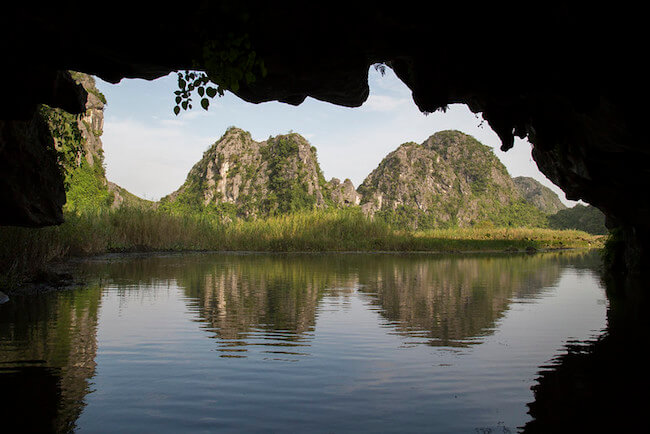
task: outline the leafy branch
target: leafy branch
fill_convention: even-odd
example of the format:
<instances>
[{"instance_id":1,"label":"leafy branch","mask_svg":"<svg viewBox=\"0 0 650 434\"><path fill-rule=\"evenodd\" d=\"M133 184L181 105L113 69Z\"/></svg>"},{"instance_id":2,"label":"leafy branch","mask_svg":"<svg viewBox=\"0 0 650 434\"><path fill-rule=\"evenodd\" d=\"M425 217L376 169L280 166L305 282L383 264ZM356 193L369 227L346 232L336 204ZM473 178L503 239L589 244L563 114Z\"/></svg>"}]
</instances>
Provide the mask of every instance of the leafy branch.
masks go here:
<instances>
[{"instance_id":1,"label":"leafy branch","mask_svg":"<svg viewBox=\"0 0 650 434\"><path fill-rule=\"evenodd\" d=\"M265 77L267 73L264 63L253 49L248 34L238 36L230 33L219 41L211 40L205 43L203 47L203 58L200 64L195 61L196 69L202 69L206 71L190 71L178 72L178 88L175 92L175 102L174 113L178 115L181 109L185 110L192 109L192 97L196 91L200 99L200 104L203 109L208 110L210 99L217 95L222 96L226 90L237 92L243 84L252 84L259 76Z\"/></svg>"}]
</instances>

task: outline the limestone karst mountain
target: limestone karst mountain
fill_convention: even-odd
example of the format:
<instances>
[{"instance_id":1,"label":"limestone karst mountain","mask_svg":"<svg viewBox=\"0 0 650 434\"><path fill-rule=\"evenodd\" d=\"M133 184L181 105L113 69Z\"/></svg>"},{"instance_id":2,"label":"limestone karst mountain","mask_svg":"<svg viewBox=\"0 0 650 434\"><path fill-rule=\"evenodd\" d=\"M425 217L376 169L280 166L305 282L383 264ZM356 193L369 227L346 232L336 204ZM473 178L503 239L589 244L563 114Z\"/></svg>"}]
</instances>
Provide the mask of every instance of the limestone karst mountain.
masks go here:
<instances>
[{"instance_id":1,"label":"limestone karst mountain","mask_svg":"<svg viewBox=\"0 0 650 434\"><path fill-rule=\"evenodd\" d=\"M386 157L357 190L348 178L342 182L336 178L326 181L318 162L316 148L297 132L281 135L259 142L252 139L250 133L232 126L206 152L190 171L184 184L176 191L161 199L159 205L164 209L187 213L202 212L215 213L225 219L266 217L304 210L360 206L367 215L381 218L398 227L429 228L490 224L498 226L545 226L550 207L563 207L557 196L548 195L543 187L513 180L491 149L470 136L457 131L440 131L421 144L410 142L400 146ZM106 180L103 164L103 149L101 139L105 98L97 89L91 75L73 73L73 77L89 92L86 114L77 118L46 106L50 127L54 130L62 166L66 173L68 210L84 211L103 207L138 206L158 206L152 202L143 200Z\"/></svg>"},{"instance_id":2,"label":"limestone karst mountain","mask_svg":"<svg viewBox=\"0 0 650 434\"><path fill-rule=\"evenodd\" d=\"M476 224L545 226L547 217L541 211L525 201L503 165L489 148L470 136L457 131L442 131L432 136L422 144L406 143L388 155L356 191L349 178L342 182L336 178L326 181L319 165L315 147L297 133L281 135L259 142L252 139L250 133L232 126L206 152L190 171L184 184L175 192L161 199L161 207L180 212L214 212L227 219L263 217L311 209L336 208L360 205L365 214L382 218L399 227L422 228L469 226Z\"/></svg>"},{"instance_id":3,"label":"limestone karst mountain","mask_svg":"<svg viewBox=\"0 0 650 434\"><path fill-rule=\"evenodd\" d=\"M360 200L349 179L342 184L338 180L326 181L319 165L315 148L303 137L295 133L273 137L261 142L254 141L249 133L232 126L226 133L205 152L202 158L190 171L184 184L175 192L161 199L163 208L191 211L213 210L225 216L250 218L281 214L308 209L354 205Z\"/></svg>"},{"instance_id":4,"label":"limestone karst mountain","mask_svg":"<svg viewBox=\"0 0 650 434\"><path fill-rule=\"evenodd\" d=\"M533 178L521 176L513 179L516 186L523 198L528 202L539 209L547 215L551 215L557 213L558 211L568 208L561 201L557 194L547 187L543 185L538 181Z\"/></svg>"},{"instance_id":5,"label":"limestone karst mountain","mask_svg":"<svg viewBox=\"0 0 650 434\"><path fill-rule=\"evenodd\" d=\"M467 226L489 222L496 225L543 225L544 217L542 213L524 200L506 169L488 146L483 145L471 136L457 131L442 131L433 135L421 144L411 142L403 144L384 158L377 168L363 181L358 190L362 197L362 207L366 213L380 216L398 225L416 228Z\"/></svg>"}]
</instances>

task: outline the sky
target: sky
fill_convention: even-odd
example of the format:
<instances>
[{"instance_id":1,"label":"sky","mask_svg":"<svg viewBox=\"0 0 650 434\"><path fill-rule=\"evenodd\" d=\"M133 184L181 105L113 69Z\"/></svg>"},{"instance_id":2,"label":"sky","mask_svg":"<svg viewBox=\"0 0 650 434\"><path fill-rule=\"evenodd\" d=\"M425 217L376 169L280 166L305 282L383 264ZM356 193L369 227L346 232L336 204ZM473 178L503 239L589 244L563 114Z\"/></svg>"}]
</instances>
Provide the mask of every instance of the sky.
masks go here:
<instances>
[{"instance_id":1,"label":"sky","mask_svg":"<svg viewBox=\"0 0 650 434\"><path fill-rule=\"evenodd\" d=\"M176 73L151 81L139 79L125 79L116 85L97 79L97 87L106 96L105 119L102 141L104 149L107 178L140 197L156 200L176 190L184 181L190 169L210 146L221 137L229 126L235 126L251 133L253 139L258 141L289 132L299 133L317 148L319 162L326 178L350 178L356 188L387 154L403 143L411 141L421 143L438 131L452 129L472 135L482 143L491 147L512 176L531 176L555 191L566 205L571 206L577 203L566 199L564 193L539 171L531 156L531 146L527 141L516 139L514 148L506 152L501 151L499 138L482 119L462 104L451 105L446 112L437 112L426 115L420 112L412 99L410 91L388 67L384 76L371 67L369 71L370 97L360 108L346 108L308 98L298 107L278 102L251 104L228 92L223 96L212 99L208 111L201 109L195 97L193 109L173 115L174 93L177 88Z\"/></svg>"}]
</instances>

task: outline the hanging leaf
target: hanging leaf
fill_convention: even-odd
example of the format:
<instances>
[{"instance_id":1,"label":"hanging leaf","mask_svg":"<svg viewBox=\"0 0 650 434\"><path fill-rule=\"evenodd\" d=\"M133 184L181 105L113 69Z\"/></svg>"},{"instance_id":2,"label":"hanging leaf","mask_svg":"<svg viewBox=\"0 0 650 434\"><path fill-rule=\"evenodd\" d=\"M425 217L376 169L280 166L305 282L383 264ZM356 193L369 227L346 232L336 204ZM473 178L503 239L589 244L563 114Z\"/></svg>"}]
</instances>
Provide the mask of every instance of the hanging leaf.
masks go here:
<instances>
[{"instance_id":1,"label":"hanging leaf","mask_svg":"<svg viewBox=\"0 0 650 434\"><path fill-rule=\"evenodd\" d=\"M207 98L203 98L201 101L201 107L207 111L209 106L209 100Z\"/></svg>"},{"instance_id":2,"label":"hanging leaf","mask_svg":"<svg viewBox=\"0 0 650 434\"><path fill-rule=\"evenodd\" d=\"M177 105L176 105L173 110L176 116L177 114L177 117L180 112L180 107Z\"/></svg>"}]
</instances>

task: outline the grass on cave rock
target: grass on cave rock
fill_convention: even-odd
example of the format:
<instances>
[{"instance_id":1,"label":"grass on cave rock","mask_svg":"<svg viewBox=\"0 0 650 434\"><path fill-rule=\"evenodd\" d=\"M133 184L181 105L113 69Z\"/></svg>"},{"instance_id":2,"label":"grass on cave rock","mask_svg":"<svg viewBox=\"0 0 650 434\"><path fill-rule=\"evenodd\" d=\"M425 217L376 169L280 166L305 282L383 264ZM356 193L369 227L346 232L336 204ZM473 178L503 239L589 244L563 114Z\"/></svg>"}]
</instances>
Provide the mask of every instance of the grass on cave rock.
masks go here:
<instances>
[{"instance_id":1,"label":"grass on cave rock","mask_svg":"<svg viewBox=\"0 0 650 434\"><path fill-rule=\"evenodd\" d=\"M536 249L602 247L605 238L573 230L557 230L534 228L506 228L484 227L439 229L422 231L397 230L379 219L369 220L357 209L303 212L249 221L237 220L227 223L209 215L180 215L153 209L122 208L81 214L67 213L65 223L59 226L36 229L0 227L0 287L9 287L29 278L50 262L76 256L85 256L114 252L181 251L267 251L272 252L367 251L419 251L448 252L521 250L532 247Z\"/></svg>"}]
</instances>

